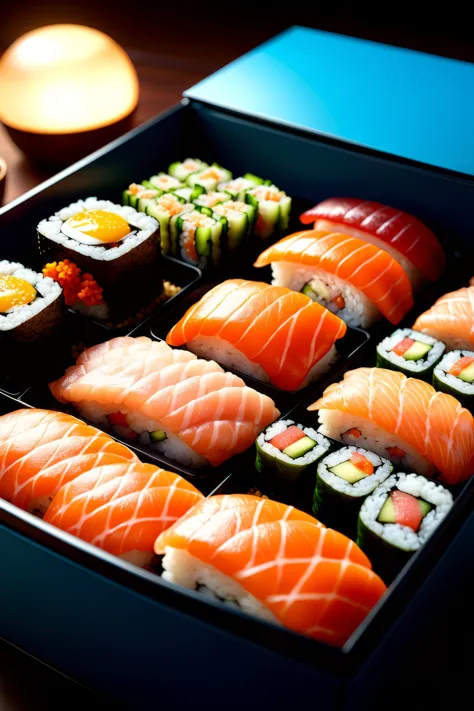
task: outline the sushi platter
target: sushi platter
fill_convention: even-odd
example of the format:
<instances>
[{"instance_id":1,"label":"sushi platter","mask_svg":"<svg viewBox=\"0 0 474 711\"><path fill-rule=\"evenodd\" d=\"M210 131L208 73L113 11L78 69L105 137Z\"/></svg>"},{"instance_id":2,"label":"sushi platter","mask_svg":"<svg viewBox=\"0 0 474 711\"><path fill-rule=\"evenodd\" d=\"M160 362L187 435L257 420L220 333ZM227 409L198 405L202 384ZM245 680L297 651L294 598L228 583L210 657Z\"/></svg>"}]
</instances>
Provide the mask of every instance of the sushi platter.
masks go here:
<instances>
[{"instance_id":1,"label":"sushi platter","mask_svg":"<svg viewBox=\"0 0 474 711\"><path fill-rule=\"evenodd\" d=\"M75 165L0 211L0 556L2 577L0 635L66 674L138 708L149 704L160 685L168 695L179 686L181 702L209 709L209 671L241 704L260 683L271 683L281 701L309 702L317 685L321 708L357 708L371 678L375 700L380 670L400 657L400 636L424 623L423 602L448 574L461 582L463 541L473 534L474 466L474 267L469 211L474 195L474 176L417 155L391 155L380 136L378 145L356 145L352 136L329 136L309 119L305 126L211 99L220 74L190 91L183 103ZM269 43L265 51L278 56L280 44L296 47L298 27ZM312 33L313 47L333 41L353 52L352 40ZM385 48L359 42L366 50L384 57ZM222 71L240 72L253 55Z\"/></svg>"}]
</instances>

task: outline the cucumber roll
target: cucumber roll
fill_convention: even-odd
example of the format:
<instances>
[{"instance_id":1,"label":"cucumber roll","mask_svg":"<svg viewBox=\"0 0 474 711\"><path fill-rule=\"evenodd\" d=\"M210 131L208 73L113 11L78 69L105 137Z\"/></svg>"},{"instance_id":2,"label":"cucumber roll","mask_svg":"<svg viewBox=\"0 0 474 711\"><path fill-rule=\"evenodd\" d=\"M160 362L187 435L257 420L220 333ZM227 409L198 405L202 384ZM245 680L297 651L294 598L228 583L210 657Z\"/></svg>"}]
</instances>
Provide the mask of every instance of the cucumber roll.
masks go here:
<instances>
[{"instance_id":1,"label":"cucumber roll","mask_svg":"<svg viewBox=\"0 0 474 711\"><path fill-rule=\"evenodd\" d=\"M257 213L257 219L254 228L254 235L262 239L266 239L276 232L284 231L288 228L292 202L290 197L273 185L259 185L247 191L245 195L245 201L256 209Z\"/></svg>"},{"instance_id":2,"label":"cucumber roll","mask_svg":"<svg viewBox=\"0 0 474 711\"><path fill-rule=\"evenodd\" d=\"M271 181L262 179L252 174L248 173L243 176L226 182L220 183L217 190L227 192L233 200L242 201L244 202L247 191L252 189L260 185L271 185Z\"/></svg>"},{"instance_id":3,"label":"cucumber roll","mask_svg":"<svg viewBox=\"0 0 474 711\"><path fill-rule=\"evenodd\" d=\"M435 368L433 375L433 385L435 389L449 394L455 397L463 406L472 411L474 407L474 351L460 350L454 350L444 356Z\"/></svg>"},{"instance_id":4,"label":"cucumber roll","mask_svg":"<svg viewBox=\"0 0 474 711\"><path fill-rule=\"evenodd\" d=\"M225 235L226 224L204 212L195 209L178 216L172 234L172 246L173 252L189 263L194 264L201 268L205 268L213 264L218 265L221 259L222 247L222 241Z\"/></svg>"},{"instance_id":5,"label":"cucumber roll","mask_svg":"<svg viewBox=\"0 0 474 711\"><path fill-rule=\"evenodd\" d=\"M187 185L191 187L200 186L207 192L215 191L219 183L229 181L232 177L232 173L226 169L223 168L216 163L214 163L209 167L196 173L192 173L186 180Z\"/></svg>"},{"instance_id":6,"label":"cucumber roll","mask_svg":"<svg viewBox=\"0 0 474 711\"><path fill-rule=\"evenodd\" d=\"M229 201L215 206L212 213L219 218L225 218L227 221L227 246L229 253L236 250L247 243L249 238L255 221L256 212L254 207L243 202L239 201Z\"/></svg>"},{"instance_id":7,"label":"cucumber roll","mask_svg":"<svg viewBox=\"0 0 474 711\"><path fill-rule=\"evenodd\" d=\"M256 468L261 473L280 477L286 480L296 480L308 466L313 465L328 452L331 445L330 441L310 427L306 427L291 420L279 420L270 426L260 434L256 442Z\"/></svg>"},{"instance_id":8,"label":"cucumber roll","mask_svg":"<svg viewBox=\"0 0 474 711\"><path fill-rule=\"evenodd\" d=\"M169 175L184 183L190 175L199 172L201 172L209 167L208 164L198 159L187 158L184 162L175 162L170 165L168 171Z\"/></svg>"},{"instance_id":9,"label":"cucumber roll","mask_svg":"<svg viewBox=\"0 0 474 711\"><path fill-rule=\"evenodd\" d=\"M411 556L415 552L424 544L449 511L453 503L453 497L446 488L420 475L398 473L390 476L363 503L360 511L358 523L357 543L370 559L374 569L386 583L390 583Z\"/></svg>"},{"instance_id":10,"label":"cucumber roll","mask_svg":"<svg viewBox=\"0 0 474 711\"><path fill-rule=\"evenodd\" d=\"M393 465L390 461L364 449L352 446L342 448L324 457L318 465L316 483L313 502L313 514L326 525L336 529L355 539L357 530L357 521L360 508L364 499L376 489L393 471Z\"/></svg>"},{"instance_id":11,"label":"cucumber roll","mask_svg":"<svg viewBox=\"0 0 474 711\"><path fill-rule=\"evenodd\" d=\"M143 181L142 184L146 187L158 189L164 192L168 192L176 190L180 188L184 187L184 183L172 176L162 172L161 172L156 175L152 176L148 181Z\"/></svg>"},{"instance_id":12,"label":"cucumber roll","mask_svg":"<svg viewBox=\"0 0 474 711\"><path fill-rule=\"evenodd\" d=\"M213 191L206 193L203 190L202 193L193 199L194 204L198 205L198 206L212 209L219 204L231 201L231 198L229 194L225 192Z\"/></svg>"},{"instance_id":13,"label":"cucumber roll","mask_svg":"<svg viewBox=\"0 0 474 711\"><path fill-rule=\"evenodd\" d=\"M410 377L414 377L431 382L433 370L441 359L446 348L445 344L428 335L406 328L408 329L397 329L392 335L387 337L377 346L377 367L385 368L399 371Z\"/></svg>"},{"instance_id":14,"label":"cucumber roll","mask_svg":"<svg viewBox=\"0 0 474 711\"><path fill-rule=\"evenodd\" d=\"M163 195L163 191L156 188L150 188L142 184L131 183L127 190L123 191L123 204L134 208L140 212L146 212L148 207L154 204L157 198Z\"/></svg>"},{"instance_id":15,"label":"cucumber roll","mask_svg":"<svg viewBox=\"0 0 474 711\"><path fill-rule=\"evenodd\" d=\"M194 186L193 188L187 186L173 190L172 189L172 193L182 200L183 202L190 203L194 202L200 195L205 194L205 190L200 186Z\"/></svg>"},{"instance_id":16,"label":"cucumber roll","mask_svg":"<svg viewBox=\"0 0 474 711\"><path fill-rule=\"evenodd\" d=\"M193 210L193 204L183 203L183 199L172 193L163 194L154 200L151 204L147 205L146 213L157 220L160 226L160 231L161 249L164 254L171 253L176 254L177 230L177 221L178 217Z\"/></svg>"}]
</instances>

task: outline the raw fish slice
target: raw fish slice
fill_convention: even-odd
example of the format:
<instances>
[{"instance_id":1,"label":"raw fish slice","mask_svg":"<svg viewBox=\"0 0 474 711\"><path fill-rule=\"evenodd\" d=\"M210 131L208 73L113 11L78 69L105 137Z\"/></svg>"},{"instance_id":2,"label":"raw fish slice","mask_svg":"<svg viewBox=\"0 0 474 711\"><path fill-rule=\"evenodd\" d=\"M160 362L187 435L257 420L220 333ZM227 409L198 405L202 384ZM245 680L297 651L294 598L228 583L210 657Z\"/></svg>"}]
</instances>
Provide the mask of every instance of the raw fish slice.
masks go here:
<instances>
[{"instance_id":1,"label":"raw fish slice","mask_svg":"<svg viewBox=\"0 0 474 711\"><path fill-rule=\"evenodd\" d=\"M364 240L371 241L378 246L391 252L397 260L397 255L406 260L427 279L436 281L446 266L446 258L442 247L433 232L418 219L410 214L376 202L352 198L330 198L320 203L301 215L300 219L303 224L313 224L314 230L333 231L347 233Z\"/></svg>"},{"instance_id":2,"label":"raw fish slice","mask_svg":"<svg viewBox=\"0 0 474 711\"><path fill-rule=\"evenodd\" d=\"M100 467L78 477L64 486L55 497L45 516L46 521L113 554L124 556L137 552L144 553L150 559L153 554L153 544L159 534L183 515L202 498L202 494L192 485L180 476L151 465L137 461Z\"/></svg>"},{"instance_id":3,"label":"raw fish slice","mask_svg":"<svg viewBox=\"0 0 474 711\"><path fill-rule=\"evenodd\" d=\"M433 387L426 382L407 377L400 372L376 368L360 368L346 373L343 381L331 385L324 391L323 396L307 409L312 410L337 410L371 422L387 433L395 434L431 462L435 469L441 473L440 480L452 486L470 477L474 467L474 420L470 412L462 407L456 399L444 393L435 391Z\"/></svg>"},{"instance_id":4,"label":"raw fish slice","mask_svg":"<svg viewBox=\"0 0 474 711\"><path fill-rule=\"evenodd\" d=\"M416 330L427 334L447 343L449 349L469 349L474 347L474 286L470 286L445 294L428 310L419 316L413 327Z\"/></svg>"},{"instance_id":5,"label":"raw fish slice","mask_svg":"<svg viewBox=\"0 0 474 711\"><path fill-rule=\"evenodd\" d=\"M306 296L282 287L273 286L263 283L236 279L223 282L202 297L168 333L166 342L177 347L187 343L192 351L194 339L210 338L218 340L236 349L251 362L263 368L273 385L286 390L296 390L304 385L312 368L333 348L336 340L344 336L347 327L340 318Z\"/></svg>"},{"instance_id":6,"label":"raw fish slice","mask_svg":"<svg viewBox=\"0 0 474 711\"><path fill-rule=\"evenodd\" d=\"M413 306L412 290L410 282L404 270L398 262L385 251L380 249L374 245L344 234L313 231L304 231L288 236L270 247L261 254L255 263L255 267L262 267L280 261L290 262L305 266L321 269L351 284L366 296L391 323L398 324L403 317Z\"/></svg>"}]
</instances>

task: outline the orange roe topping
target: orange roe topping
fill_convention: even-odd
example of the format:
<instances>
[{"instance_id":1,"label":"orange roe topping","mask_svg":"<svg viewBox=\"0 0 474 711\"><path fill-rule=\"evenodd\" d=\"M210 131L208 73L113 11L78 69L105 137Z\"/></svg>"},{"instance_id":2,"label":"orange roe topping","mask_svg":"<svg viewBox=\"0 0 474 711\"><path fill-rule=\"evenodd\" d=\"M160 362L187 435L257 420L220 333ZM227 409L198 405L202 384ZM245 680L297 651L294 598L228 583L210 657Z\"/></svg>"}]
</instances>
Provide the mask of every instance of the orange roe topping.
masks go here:
<instances>
[{"instance_id":1,"label":"orange roe topping","mask_svg":"<svg viewBox=\"0 0 474 711\"><path fill-rule=\"evenodd\" d=\"M62 286L64 293L65 301L68 306L72 306L76 301L82 301L85 305L89 307L101 304L103 302L102 289L91 275L86 273L81 276L81 269L68 259L67 259L59 262L54 262L46 264L42 271L44 276L51 278Z\"/></svg>"}]
</instances>

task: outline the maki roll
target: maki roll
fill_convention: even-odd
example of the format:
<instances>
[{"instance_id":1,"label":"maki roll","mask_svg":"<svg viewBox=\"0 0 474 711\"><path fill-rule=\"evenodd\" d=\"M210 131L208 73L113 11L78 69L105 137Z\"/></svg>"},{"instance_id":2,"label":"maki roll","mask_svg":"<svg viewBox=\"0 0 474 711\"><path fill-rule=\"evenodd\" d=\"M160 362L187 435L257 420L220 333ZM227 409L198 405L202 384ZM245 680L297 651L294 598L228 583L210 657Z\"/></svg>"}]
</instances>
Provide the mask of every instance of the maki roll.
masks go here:
<instances>
[{"instance_id":1,"label":"maki roll","mask_svg":"<svg viewBox=\"0 0 474 711\"><path fill-rule=\"evenodd\" d=\"M355 447L343 447L338 450L325 456L318 465L316 483L313 502L313 514L326 525L331 526L355 539L357 529L357 520L360 507L364 499L376 489L393 471L393 464L388 460L376 454L364 449Z\"/></svg>"},{"instance_id":2,"label":"maki roll","mask_svg":"<svg viewBox=\"0 0 474 711\"><path fill-rule=\"evenodd\" d=\"M207 193L203 192L195 198L193 200L194 204L201 207L212 209L219 204L227 202L231 200L231 197L225 192L211 191ZM189 190L193 190L190 187Z\"/></svg>"},{"instance_id":3,"label":"maki roll","mask_svg":"<svg viewBox=\"0 0 474 711\"><path fill-rule=\"evenodd\" d=\"M265 240L276 232L281 232L288 229L292 202L290 197L273 185L258 185L245 193L245 201L256 209L258 217L255 223L254 230L255 236Z\"/></svg>"},{"instance_id":4,"label":"maki roll","mask_svg":"<svg viewBox=\"0 0 474 711\"><path fill-rule=\"evenodd\" d=\"M383 315L393 324L397 325L413 305L412 291L408 277L399 263L385 251L372 244L343 234L312 231L302 231L284 238L264 251L255 262L256 268L271 264L274 284L300 291L338 315L351 327L368 327Z\"/></svg>"},{"instance_id":5,"label":"maki roll","mask_svg":"<svg viewBox=\"0 0 474 711\"><path fill-rule=\"evenodd\" d=\"M16 341L35 341L53 333L61 322L63 313L64 301L62 288L53 280L25 267L21 264L2 260L0 264L0 335L5 335Z\"/></svg>"},{"instance_id":6,"label":"maki roll","mask_svg":"<svg viewBox=\"0 0 474 711\"><path fill-rule=\"evenodd\" d=\"M218 218L227 220L227 248L229 252L234 251L248 243L256 217L256 212L253 206L240 201L230 201L215 205L213 212Z\"/></svg>"},{"instance_id":7,"label":"maki roll","mask_svg":"<svg viewBox=\"0 0 474 711\"><path fill-rule=\"evenodd\" d=\"M436 390L447 393L453 396L465 407L472 411L474 406L474 351L460 350L456 350L445 355L435 368L433 375L433 385Z\"/></svg>"},{"instance_id":8,"label":"maki roll","mask_svg":"<svg viewBox=\"0 0 474 711\"><path fill-rule=\"evenodd\" d=\"M107 200L101 200L91 197L72 204L40 222L37 228L40 252L53 263L48 265L47 274L55 277L55 269L59 263L69 271L67 283L72 295L67 300L68 304L86 314L101 319L108 319L110 311L124 312L143 304L142 299L148 297L143 284L149 284L155 291L159 251L159 226L156 220L128 206L117 205Z\"/></svg>"},{"instance_id":9,"label":"maki roll","mask_svg":"<svg viewBox=\"0 0 474 711\"><path fill-rule=\"evenodd\" d=\"M123 205L130 206L136 209L140 212L146 212L148 206L153 205L156 199L162 195L163 195L163 191L156 188L150 188L141 184L131 183L128 189L123 192L122 199Z\"/></svg>"},{"instance_id":10,"label":"maki roll","mask_svg":"<svg viewBox=\"0 0 474 711\"><path fill-rule=\"evenodd\" d=\"M428 335L409 329L397 329L392 335L385 338L377 347L377 367L387 368L393 370L397 370L407 375L415 376L424 380L431 381L433 369L441 359L445 350L445 344Z\"/></svg>"},{"instance_id":11,"label":"maki roll","mask_svg":"<svg viewBox=\"0 0 474 711\"><path fill-rule=\"evenodd\" d=\"M245 202L247 190L248 191L260 185L271 186L271 181L262 179L252 174L248 173L241 177L218 184L218 190L227 192L233 200L241 201Z\"/></svg>"},{"instance_id":12,"label":"maki roll","mask_svg":"<svg viewBox=\"0 0 474 711\"><path fill-rule=\"evenodd\" d=\"M279 476L286 480L296 479L308 466L313 465L329 451L331 444L329 440L310 427L306 427L289 419L276 421L258 436L256 443L256 468L259 473Z\"/></svg>"},{"instance_id":13,"label":"maki roll","mask_svg":"<svg viewBox=\"0 0 474 711\"><path fill-rule=\"evenodd\" d=\"M175 193L165 193L153 200L152 204L148 204L145 212L159 222L161 250L163 254L173 253L177 255L177 233L178 229L177 224L178 217L193 210L193 205L189 203L185 202L184 198L179 196Z\"/></svg>"},{"instance_id":14,"label":"maki roll","mask_svg":"<svg viewBox=\"0 0 474 711\"><path fill-rule=\"evenodd\" d=\"M187 262L203 268L219 264L224 243L226 224L225 220L217 219L197 209L183 212L176 217L171 237L172 241L172 252Z\"/></svg>"},{"instance_id":15,"label":"maki roll","mask_svg":"<svg viewBox=\"0 0 474 711\"><path fill-rule=\"evenodd\" d=\"M192 306L168 334L166 340L170 345L179 347L185 344L189 350L204 358L214 360L225 366L288 391L301 389L324 373L338 357L336 341L344 336L347 330L343 321L329 311L302 294L261 282L232 279L219 284L203 295L199 301Z\"/></svg>"},{"instance_id":16,"label":"maki roll","mask_svg":"<svg viewBox=\"0 0 474 711\"><path fill-rule=\"evenodd\" d=\"M208 167L203 170L190 174L186 180L186 184L191 187L200 186L207 192L216 191L219 183L225 182L231 180L233 174L228 170L223 168L216 163L214 163L209 167Z\"/></svg>"},{"instance_id":17,"label":"maki roll","mask_svg":"<svg viewBox=\"0 0 474 711\"><path fill-rule=\"evenodd\" d=\"M151 176L148 181L143 181L142 184L151 189L155 188L164 192L169 192L184 187L184 183L177 179L177 178L162 172L161 172L156 175Z\"/></svg>"},{"instance_id":18,"label":"maki roll","mask_svg":"<svg viewBox=\"0 0 474 711\"><path fill-rule=\"evenodd\" d=\"M452 494L444 487L416 474L396 473L387 479L363 503L360 511L358 524L357 543L370 559L376 572L388 583L394 578L413 553L422 546L448 513L453 503Z\"/></svg>"},{"instance_id":19,"label":"maki roll","mask_svg":"<svg viewBox=\"0 0 474 711\"><path fill-rule=\"evenodd\" d=\"M398 261L407 273L414 289L418 288L425 280L436 281L446 266L446 258L443 249L436 236L425 224L415 217L407 213L380 203L356 198L330 198L318 204L299 217L303 224L312 224L315 230L348 234L362 240L373 244L386 251Z\"/></svg>"},{"instance_id":20,"label":"maki roll","mask_svg":"<svg viewBox=\"0 0 474 711\"><path fill-rule=\"evenodd\" d=\"M204 171L205 169L210 168L208 164L198 159L187 158L182 162L174 162L170 164L168 171L169 175L183 183L193 174Z\"/></svg>"}]
</instances>

